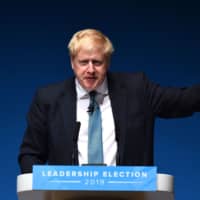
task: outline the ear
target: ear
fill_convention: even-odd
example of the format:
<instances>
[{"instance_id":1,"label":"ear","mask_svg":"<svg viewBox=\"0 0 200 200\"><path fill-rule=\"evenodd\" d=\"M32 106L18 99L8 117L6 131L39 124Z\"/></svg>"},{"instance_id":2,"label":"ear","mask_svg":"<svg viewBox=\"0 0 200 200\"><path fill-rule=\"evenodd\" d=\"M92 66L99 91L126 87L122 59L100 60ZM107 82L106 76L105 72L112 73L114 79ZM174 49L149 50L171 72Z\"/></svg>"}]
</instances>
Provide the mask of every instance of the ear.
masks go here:
<instances>
[{"instance_id":1,"label":"ear","mask_svg":"<svg viewBox=\"0 0 200 200\"><path fill-rule=\"evenodd\" d=\"M70 57L70 61L72 69L74 69L73 59L74 58Z\"/></svg>"}]
</instances>

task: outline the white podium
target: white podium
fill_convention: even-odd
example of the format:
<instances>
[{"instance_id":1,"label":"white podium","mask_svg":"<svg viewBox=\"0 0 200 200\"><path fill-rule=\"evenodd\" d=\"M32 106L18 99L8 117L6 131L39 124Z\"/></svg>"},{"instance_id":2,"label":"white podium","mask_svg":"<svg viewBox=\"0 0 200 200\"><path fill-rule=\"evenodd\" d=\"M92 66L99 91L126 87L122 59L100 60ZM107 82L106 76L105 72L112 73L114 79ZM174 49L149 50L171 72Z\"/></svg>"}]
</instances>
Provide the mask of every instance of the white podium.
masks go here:
<instances>
[{"instance_id":1,"label":"white podium","mask_svg":"<svg viewBox=\"0 0 200 200\"><path fill-rule=\"evenodd\" d=\"M123 191L87 191L70 191L66 190L64 191L58 190L60 191L50 190L33 190L32 187L32 174L22 174L17 177L17 189L18 199L21 200L109 200L164 200L174 200L174 195L173 184L174 186L173 176L165 174L157 174L157 191L155 192L139 192L129 191L131 192Z\"/></svg>"}]
</instances>

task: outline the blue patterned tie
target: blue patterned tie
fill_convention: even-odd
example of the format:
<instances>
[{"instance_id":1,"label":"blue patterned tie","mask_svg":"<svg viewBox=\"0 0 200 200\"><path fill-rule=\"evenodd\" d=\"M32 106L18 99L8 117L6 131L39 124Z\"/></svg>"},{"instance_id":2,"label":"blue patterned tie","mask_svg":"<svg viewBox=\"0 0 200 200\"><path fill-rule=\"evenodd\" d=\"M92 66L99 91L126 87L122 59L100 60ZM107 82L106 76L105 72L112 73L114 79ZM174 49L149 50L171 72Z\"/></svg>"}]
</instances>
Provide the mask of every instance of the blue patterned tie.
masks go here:
<instances>
[{"instance_id":1,"label":"blue patterned tie","mask_svg":"<svg viewBox=\"0 0 200 200\"><path fill-rule=\"evenodd\" d=\"M98 104L95 99L96 92L95 91L91 91L93 92L90 92L90 103L88 113L89 111L89 117L88 136L88 164L103 164L103 153L102 134L101 113L100 108Z\"/></svg>"}]
</instances>

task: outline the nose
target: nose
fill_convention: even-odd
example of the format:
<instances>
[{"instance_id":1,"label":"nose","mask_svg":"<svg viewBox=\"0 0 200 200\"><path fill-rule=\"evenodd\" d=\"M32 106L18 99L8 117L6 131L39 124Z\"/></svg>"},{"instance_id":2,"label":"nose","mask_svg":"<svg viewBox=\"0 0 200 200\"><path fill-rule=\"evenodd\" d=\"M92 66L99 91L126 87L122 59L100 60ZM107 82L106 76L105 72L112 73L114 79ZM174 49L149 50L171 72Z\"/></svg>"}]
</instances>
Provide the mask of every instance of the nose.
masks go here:
<instances>
[{"instance_id":1,"label":"nose","mask_svg":"<svg viewBox=\"0 0 200 200\"><path fill-rule=\"evenodd\" d=\"M88 66L88 72L92 73L96 70L94 70L94 65L92 61L89 61Z\"/></svg>"}]
</instances>

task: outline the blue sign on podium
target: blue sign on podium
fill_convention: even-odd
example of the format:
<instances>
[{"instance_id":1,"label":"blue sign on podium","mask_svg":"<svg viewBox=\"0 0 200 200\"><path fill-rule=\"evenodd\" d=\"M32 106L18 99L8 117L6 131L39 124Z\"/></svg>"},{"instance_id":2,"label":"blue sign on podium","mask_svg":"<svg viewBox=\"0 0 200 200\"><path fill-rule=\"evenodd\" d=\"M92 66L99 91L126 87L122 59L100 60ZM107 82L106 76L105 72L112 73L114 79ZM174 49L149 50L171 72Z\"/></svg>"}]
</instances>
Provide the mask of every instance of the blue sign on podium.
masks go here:
<instances>
[{"instance_id":1,"label":"blue sign on podium","mask_svg":"<svg viewBox=\"0 0 200 200\"><path fill-rule=\"evenodd\" d=\"M106 166L68 166L38 165L34 165L33 168L33 190L67 190L90 191L156 191L157 187L157 167L138 167Z\"/></svg>"}]
</instances>

